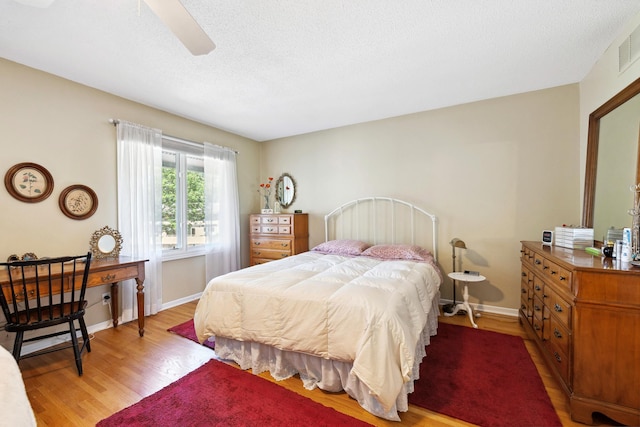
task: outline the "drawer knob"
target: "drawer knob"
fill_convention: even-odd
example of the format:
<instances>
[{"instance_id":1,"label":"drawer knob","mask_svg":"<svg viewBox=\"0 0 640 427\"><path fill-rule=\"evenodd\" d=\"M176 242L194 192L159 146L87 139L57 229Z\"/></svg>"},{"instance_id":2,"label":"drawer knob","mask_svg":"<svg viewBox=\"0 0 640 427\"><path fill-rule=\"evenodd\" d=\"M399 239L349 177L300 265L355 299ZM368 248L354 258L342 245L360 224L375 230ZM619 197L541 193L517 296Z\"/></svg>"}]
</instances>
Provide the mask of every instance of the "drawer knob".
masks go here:
<instances>
[{"instance_id":1,"label":"drawer knob","mask_svg":"<svg viewBox=\"0 0 640 427\"><path fill-rule=\"evenodd\" d=\"M563 281L567 280L567 277L563 276L560 276L560 280Z\"/></svg>"},{"instance_id":2,"label":"drawer knob","mask_svg":"<svg viewBox=\"0 0 640 427\"><path fill-rule=\"evenodd\" d=\"M559 339L563 338L562 337L562 333L556 328L554 328L554 332L553 332L555 337Z\"/></svg>"},{"instance_id":3,"label":"drawer knob","mask_svg":"<svg viewBox=\"0 0 640 427\"><path fill-rule=\"evenodd\" d=\"M556 303L554 306L554 310L559 313L562 313L563 311L562 307L560 305Z\"/></svg>"},{"instance_id":4,"label":"drawer knob","mask_svg":"<svg viewBox=\"0 0 640 427\"><path fill-rule=\"evenodd\" d=\"M527 273L525 272L520 273L522 274L522 277L526 277L527 275Z\"/></svg>"},{"instance_id":5,"label":"drawer knob","mask_svg":"<svg viewBox=\"0 0 640 427\"><path fill-rule=\"evenodd\" d=\"M537 291L541 291L542 289L543 288L539 285L535 285L535 290Z\"/></svg>"},{"instance_id":6,"label":"drawer knob","mask_svg":"<svg viewBox=\"0 0 640 427\"><path fill-rule=\"evenodd\" d=\"M527 290L523 288L522 287L521 291L523 294L527 293Z\"/></svg>"},{"instance_id":7,"label":"drawer knob","mask_svg":"<svg viewBox=\"0 0 640 427\"><path fill-rule=\"evenodd\" d=\"M553 270L551 271L551 275L555 275L559 273L558 272Z\"/></svg>"},{"instance_id":8,"label":"drawer knob","mask_svg":"<svg viewBox=\"0 0 640 427\"><path fill-rule=\"evenodd\" d=\"M538 305L534 305L534 310L539 312L540 310L541 312L541 307Z\"/></svg>"},{"instance_id":9,"label":"drawer knob","mask_svg":"<svg viewBox=\"0 0 640 427\"><path fill-rule=\"evenodd\" d=\"M536 265L540 265L541 263L541 261L537 259L536 258L535 263Z\"/></svg>"},{"instance_id":10,"label":"drawer knob","mask_svg":"<svg viewBox=\"0 0 640 427\"><path fill-rule=\"evenodd\" d=\"M259 246L261 243L262 242L256 241L254 243L255 246Z\"/></svg>"},{"instance_id":11,"label":"drawer knob","mask_svg":"<svg viewBox=\"0 0 640 427\"><path fill-rule=\"evenodd\" d=\"M538 324L534 324L534 328L537 332L538 331L541 329L539 325Z\"/></svg>"},{"instance_id":12,"label":"drawer knob","mask_svg":"<svg viewBox=\"0 0 640 427\"><path fill-rule=\"evenodd\" d=\"M111 281L117 276L114 274L108 274L105 276L101 277L101 280L106 282L107 281Z\"/></svg>"},{"instance_id":13,"label":"drawer knob","mask_svg":"<svg viewBox=\"0 0 640 427\"><path fill-rule=\"evenodd\" d=\"M554 352L554 356L558 363L562 363L562 359L560 355L556 352Z\"/></svg>"}]
</instances>

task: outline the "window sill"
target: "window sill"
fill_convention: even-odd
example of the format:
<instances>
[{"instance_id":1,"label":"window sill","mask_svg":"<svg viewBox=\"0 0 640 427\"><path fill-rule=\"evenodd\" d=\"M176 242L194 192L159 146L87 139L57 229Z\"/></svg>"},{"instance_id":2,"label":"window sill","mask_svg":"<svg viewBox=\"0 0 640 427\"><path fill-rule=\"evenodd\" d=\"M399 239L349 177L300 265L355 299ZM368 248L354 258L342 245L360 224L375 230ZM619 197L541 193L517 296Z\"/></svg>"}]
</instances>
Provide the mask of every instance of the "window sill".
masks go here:
<instances>
[{"instance_id":1,"label":"window sill","mask_svg":"<svg viewBox=\"0 0 640 427\"><path fill-rule=\"evenodd\" d=\"M179 260L181 259L197 257L204 256L206 253L205 249L196 249L198 250L186 251L178 251L172 252L174 251L163 252L162 258L162 262L169 261Z\"/></svg>"}]
</instances>

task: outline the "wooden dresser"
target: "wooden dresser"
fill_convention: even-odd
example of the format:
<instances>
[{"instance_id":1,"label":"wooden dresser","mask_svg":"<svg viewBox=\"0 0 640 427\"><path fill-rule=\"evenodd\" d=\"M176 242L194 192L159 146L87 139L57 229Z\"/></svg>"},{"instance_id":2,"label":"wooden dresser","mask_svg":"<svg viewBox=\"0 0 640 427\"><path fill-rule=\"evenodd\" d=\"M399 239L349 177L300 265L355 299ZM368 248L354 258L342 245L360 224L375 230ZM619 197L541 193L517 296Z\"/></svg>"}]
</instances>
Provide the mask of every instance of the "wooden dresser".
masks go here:
<instances>
[{"instance_id":1,"label":"wooden dresser","mask_svg":"<svg viewBox=\"0 0 640 427\"><path fill-rule=\"evenodd\" d=\"M250 216L250 265L255 265L275 260L308 251L308 214L254 214Z\"/></svg>"},{"instance_id":2,"label":"wooden dresser","mask_svg":"<svg viewBox=\"0 0 640 427\"><path fill-rule=\"evenodd\" d=\"M588 254L584 251L544 246L539 242L526 242L522 243L521 299L520 321L539 347L547 363L569 398L572 420L588 424L593 424L592 416L594 412L599 412L618 422L629 425L640 425L640 268Z\"/></svg>"}]
</instances>

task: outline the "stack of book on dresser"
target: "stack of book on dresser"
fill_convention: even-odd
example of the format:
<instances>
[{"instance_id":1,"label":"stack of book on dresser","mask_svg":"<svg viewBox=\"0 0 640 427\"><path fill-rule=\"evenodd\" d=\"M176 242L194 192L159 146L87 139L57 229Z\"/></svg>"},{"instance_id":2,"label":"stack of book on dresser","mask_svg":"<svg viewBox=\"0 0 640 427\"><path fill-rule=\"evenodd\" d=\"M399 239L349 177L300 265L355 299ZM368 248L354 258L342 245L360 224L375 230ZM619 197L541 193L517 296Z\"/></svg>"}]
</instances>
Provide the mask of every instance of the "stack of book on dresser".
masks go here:
<instances>
[{"instance_id":1,"label":"stack of book on dresser","mask_svg":"<svg viewBox=\"0 0 640 427\"><path fill-rule=\"evenodd\" d=\"M554 244L557 246L572 249L584 249L593 246L594 242L594 228L588 228L568 226L555 227L554 240Z\"/></svg>"}]
</instances>

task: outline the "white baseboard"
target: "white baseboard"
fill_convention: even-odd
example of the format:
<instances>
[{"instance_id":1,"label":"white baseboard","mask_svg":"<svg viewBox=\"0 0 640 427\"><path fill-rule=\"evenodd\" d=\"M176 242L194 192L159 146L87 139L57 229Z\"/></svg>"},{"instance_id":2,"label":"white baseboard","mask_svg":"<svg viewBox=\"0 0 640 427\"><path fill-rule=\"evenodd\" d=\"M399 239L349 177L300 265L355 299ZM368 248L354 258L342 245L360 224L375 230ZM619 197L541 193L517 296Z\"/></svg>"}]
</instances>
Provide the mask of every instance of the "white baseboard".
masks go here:
<instances>
[{"instance_id":1,"label":"white baseboard","mask_svg":"<svg viewBox=\"0 0 640 427\"><path fill-rule=\"evenodd\" d=\"M62 335L60 336L41 340L29 343L23 345L21 353L24 355L45 349L49 347L71 341L69 335ZM200 293L189 296L163 304L160 308L161 311L171 308L199 299L202 293ZM88 325L87 329L89 334L91 335L97 332L108 329L113 327L112 321L110 318L109 320L92 325ZM78 330L77 337L81 337L80 331Z\"/></svg>"},{"instance_id":2,"label":"white baseboard","mask_svg":"<svg viewBox=\"0 0 640 427\"><path fill-rule=\"evenodd\" d=\"M513 309L495 306L480 304L468 303L474 311L490 313L498 314L513 317L518 317L518 309ZM454 302L451 300L441 299L440 302L441 305L445 305ZM462 301L456 301L458 303Z\"/></svg>"},{"instance_id":3,"label":"white baseboard","mask_svg":"<svg viewBox=\"0 0 640 427\"><path fill-rule=\"evenodd\" d=\"M201 297L202 293L202 292L199 293L166 303L162 304L160 311L161 311L181 305L192 301L197 300Z\"/></svg>"}]
</instances>

